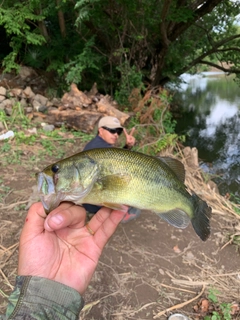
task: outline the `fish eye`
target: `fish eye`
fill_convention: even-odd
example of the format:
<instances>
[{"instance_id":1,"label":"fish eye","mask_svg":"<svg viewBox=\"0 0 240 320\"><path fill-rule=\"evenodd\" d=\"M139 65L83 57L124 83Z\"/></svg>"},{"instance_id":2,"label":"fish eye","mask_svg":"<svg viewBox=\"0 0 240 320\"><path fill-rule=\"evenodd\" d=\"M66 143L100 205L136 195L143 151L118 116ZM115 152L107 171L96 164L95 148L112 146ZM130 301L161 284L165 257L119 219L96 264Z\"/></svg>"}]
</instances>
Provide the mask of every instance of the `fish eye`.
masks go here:
<instances>
[{"instance_id":1,"label":"fish eye","mask_svg":"<svg viewBox=\"0 0 240 320\"><path fill-rule=\"evenodd\" d=\"M51 172L57 173L59 169L59 166L56 164L54 164L51 169L53 171Z\"/></svg>"}]
</instances>

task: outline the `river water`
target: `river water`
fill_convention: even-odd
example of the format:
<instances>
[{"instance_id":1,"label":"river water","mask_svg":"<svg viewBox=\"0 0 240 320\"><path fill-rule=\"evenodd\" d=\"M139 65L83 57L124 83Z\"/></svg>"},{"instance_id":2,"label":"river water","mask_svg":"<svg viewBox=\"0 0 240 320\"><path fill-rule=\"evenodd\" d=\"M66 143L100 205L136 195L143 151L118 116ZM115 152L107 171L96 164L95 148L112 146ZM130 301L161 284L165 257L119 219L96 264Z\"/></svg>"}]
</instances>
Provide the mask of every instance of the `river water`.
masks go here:
<instances>
[{"instance_id":1,"label":"river water","mask_svg":"<svg viewBox=\"0 0 240 320\"><path fill-rule=\"evenodd\" d=\"M183 75L184 82L174 95L174 102L180 107L181 113L181 118L177 118L177 125L176 130L178 134L186 134L186 139L185 145L197 148L202 169L214 175L213 179L217 184L222 195L230 194L236 201L240 202L240 87L234 82L232 77L228 77L224 74L220 72L208 72L192 76L187 74Z\"/></svg>"}]
</instances>

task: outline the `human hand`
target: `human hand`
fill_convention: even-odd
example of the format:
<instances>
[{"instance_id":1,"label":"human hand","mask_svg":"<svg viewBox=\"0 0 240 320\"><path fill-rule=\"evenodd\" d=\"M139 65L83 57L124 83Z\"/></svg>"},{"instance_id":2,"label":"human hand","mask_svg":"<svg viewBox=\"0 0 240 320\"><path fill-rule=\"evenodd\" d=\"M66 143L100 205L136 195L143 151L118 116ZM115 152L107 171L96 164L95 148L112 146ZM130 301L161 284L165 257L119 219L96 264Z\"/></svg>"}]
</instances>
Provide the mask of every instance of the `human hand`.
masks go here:
<instances>
[{"instance_id":1,"label":"human hand","mask_svg":"<svg viewBox=\"0 0 240 320\"><path fill-rule=\"evenodd\" d=\"M124 206L123 211L112 210L108 208L101 208L93 217L87 225L85 225L86 216L86 212L84 208L70 203L62 203L47 216L41 203L39 202L32 205L28 212L20 239L18 275L29 275L42 277L62 283L76 289L81 295L85 292L95 270L100 256L105 245L114 232L126 213L128 208Z\"/></svg>"},{"instance_id":2,"label":"human hand","mask_svg":"<svg viewBox=\"0 0 240 320\"><path fill-rule=\"evenodd\" d=\"M135 129L134 127L133 127L130 132L129 135L126 129L124 128L123 127L123 131L125 135L126 141L126 145L129 147L133 147L135 144L136 140L134 136L133 136Z\"/></svg>"}]
</instances>

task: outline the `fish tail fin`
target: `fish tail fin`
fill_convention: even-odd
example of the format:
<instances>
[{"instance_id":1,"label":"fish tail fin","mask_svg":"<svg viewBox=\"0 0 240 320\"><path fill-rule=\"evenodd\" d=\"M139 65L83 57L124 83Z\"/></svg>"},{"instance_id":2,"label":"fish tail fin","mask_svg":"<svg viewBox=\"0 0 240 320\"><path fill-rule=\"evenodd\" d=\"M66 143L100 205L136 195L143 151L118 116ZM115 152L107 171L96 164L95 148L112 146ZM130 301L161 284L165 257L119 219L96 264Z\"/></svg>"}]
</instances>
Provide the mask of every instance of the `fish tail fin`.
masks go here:
<instances>
[{"instance_id":1,"label":"fish tail fin","mask_svg":"<svg viewBox=\"0 0 240 320\"><path fill-rule=\"evenodd\" d=\"M206 241L210 235L211 228L210 227L210 220L212 212L212 208L208 206L206 202L201 199L194 193L193 192L192 197L192 198L194 206L195 209L193 218L191 220L194 229L198 236L204 241Z\"/></svg>"}]
</instances>

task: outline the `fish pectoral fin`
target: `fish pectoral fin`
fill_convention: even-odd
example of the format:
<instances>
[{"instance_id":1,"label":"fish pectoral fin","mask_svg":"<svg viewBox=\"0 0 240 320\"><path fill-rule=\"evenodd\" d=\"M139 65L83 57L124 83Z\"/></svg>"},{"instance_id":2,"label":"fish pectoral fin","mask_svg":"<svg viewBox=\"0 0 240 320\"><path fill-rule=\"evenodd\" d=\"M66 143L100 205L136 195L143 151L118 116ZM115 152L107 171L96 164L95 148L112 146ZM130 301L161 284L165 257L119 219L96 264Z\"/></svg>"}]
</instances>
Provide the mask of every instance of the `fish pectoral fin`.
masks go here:
<instances>
[{"instance_id":1,"label":"fish pectoral fin","mask_svg":"<svg viewBox=\"0 0 240 320\"><path fill-rule=\"evenodd\" d=\"M103 206L116 210L123 211L124 209L124 212L126 207L120 204L112 203L105 202L101 204L103 205L101 206Z\"/></svg>"},{"instance_id":2,"label":"fish pectoral fin","mask_svg":"<svg viewBox=\"0 0 240 320\"><path fill-rule=\"evenodd\" d=\"M111 174L113 175L108 175L100 178L99 180L98 178L97 184L101 185L101 186L103 189L108 188L114 189L115 188L123 188L127 185L128 185L131 179L131 176L126 174Z\"/></svg>"},{"instance_id":3,"label":"fish pectoral fin","mask_svg":"<svg viewBox=\"0 0 240 320\"><path fill-rule=\"evenodd\" d=\"M175 227L183 229L187 227L189 224L190 220L188 214L183 211L177 208L167 212L161 213L157 213L158 216L169 223Z\"/></svg>"}]
</instances>

